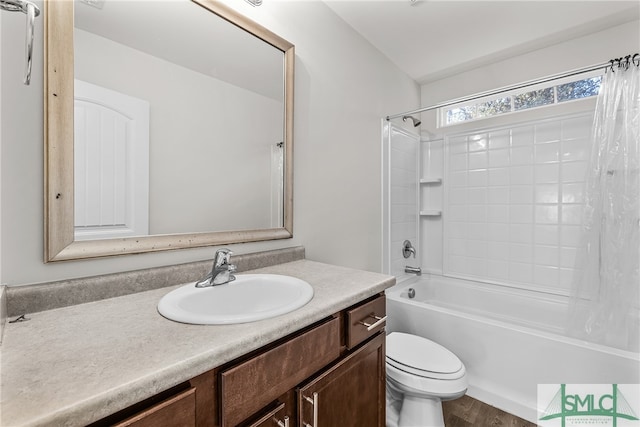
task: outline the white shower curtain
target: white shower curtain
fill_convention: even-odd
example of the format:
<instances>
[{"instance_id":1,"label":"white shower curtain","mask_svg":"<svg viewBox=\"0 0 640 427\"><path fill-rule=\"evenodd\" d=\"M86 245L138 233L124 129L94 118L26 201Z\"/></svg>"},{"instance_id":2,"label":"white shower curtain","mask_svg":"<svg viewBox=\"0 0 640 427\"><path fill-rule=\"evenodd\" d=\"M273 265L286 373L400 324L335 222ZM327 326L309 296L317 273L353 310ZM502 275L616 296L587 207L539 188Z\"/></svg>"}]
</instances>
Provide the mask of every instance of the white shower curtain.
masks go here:
<instances>
[{"instance_id":1,"label":"white shower curtain","mask_svg":"<svg viewBox=\"0 0 640 427\"><path fill-rule=\"evenodd\" d=\"M640 302L640 278L639 274L640 252L640 70L638 66L640 55L635 55L635 62L627 61L628 67L613 67L604 75L597 101L592 134L592 148L586 181L582 247L578 255L571 296L569 332L578 338L626 350L638 351L640 331L638 313Z\"/></svg>"}]
</instances>

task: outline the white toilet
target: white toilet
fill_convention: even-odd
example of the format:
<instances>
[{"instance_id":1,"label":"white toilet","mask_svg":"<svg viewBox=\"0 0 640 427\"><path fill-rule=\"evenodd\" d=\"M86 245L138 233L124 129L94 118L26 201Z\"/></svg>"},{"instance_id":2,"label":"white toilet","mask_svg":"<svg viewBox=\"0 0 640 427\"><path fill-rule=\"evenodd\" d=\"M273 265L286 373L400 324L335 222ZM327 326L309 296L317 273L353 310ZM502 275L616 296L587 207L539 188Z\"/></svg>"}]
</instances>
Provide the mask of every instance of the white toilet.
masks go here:
<instances>
[{"instance_id":1,"label":"white toilet","mask_svg":"<svg viewBox=\"0 0 640 427\"><path fill-rule=\"evenodd\" d=\"M455 399L464 395L467 389L466 371L464 365L455 354L438 344L423 337L399 332L391 332L386 338L387 408L387 427L444 427L441 401Z\"/></svg>"}]
</instances>

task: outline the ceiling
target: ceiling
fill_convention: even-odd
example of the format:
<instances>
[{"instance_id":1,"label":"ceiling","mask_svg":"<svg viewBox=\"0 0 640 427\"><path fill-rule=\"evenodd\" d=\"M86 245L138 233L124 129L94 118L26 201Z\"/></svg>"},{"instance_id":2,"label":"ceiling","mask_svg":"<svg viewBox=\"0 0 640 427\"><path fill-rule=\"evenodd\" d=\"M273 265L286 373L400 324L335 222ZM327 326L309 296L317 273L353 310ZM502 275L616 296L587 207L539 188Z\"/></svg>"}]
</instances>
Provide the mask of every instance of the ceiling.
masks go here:
<instances>
[{"instance_id":1,"label":"ceiling","mask_svg":"<svg viewBox=\"0 0 640 427\"><path fill-rule=\"evenodd\" d=\"M325 0L326 4L339 16L412 78L422 84L471 69L624 23L640 19L640 1L578 1L533 1L513 0L507 1L403 0ZM626 53L612 52L613 55Z\"/></svg>"},{"instance_id":2,"label":"ceiling","mask_svg":"<svg viewBox=\"0 0 640 427\"><path fill-rule=\"evenodd\" d=\"M284 52L248 33L195 3L188 1L138 0L124 1L79 0L74 7L74 27L113 41L150 55L263 95L283 103L284 86L283 71ZM126 70L125 64L118 64L122 70ZM247 53L241 56L238 52Z\"/></svg>"}]
</instances>

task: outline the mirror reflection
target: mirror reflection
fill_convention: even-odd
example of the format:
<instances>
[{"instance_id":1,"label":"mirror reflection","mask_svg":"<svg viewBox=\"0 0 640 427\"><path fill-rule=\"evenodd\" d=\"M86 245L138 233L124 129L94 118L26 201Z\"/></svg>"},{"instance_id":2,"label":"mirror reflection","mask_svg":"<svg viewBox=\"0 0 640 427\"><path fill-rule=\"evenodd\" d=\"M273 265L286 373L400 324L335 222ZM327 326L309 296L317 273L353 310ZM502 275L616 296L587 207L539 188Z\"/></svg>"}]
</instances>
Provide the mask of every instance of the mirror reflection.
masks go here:
<instances>
[{"instance_id":1,"label":"mirror reflection","mask_svg":"<svg viewBox=\"0 0 640 427\"><path fill-rule=\"evenodd\" d=\"M45 209L45 262L291 238L293 226L292 178L294 45L216 0L84 0L45 2Z\"/></svg>"},{"instance_id":2,"label":"mirror reflection","mask_svg":"<svg viewBox=\"0 0 640 427\"><path fill-rule=\"evenodd\" d=\"M75 1L74 10L74 208L75 241L132 236L236 230L265 229L283 227L284 118L284 52L194 3L185 1Z\"/></svg>"}]
</instances>

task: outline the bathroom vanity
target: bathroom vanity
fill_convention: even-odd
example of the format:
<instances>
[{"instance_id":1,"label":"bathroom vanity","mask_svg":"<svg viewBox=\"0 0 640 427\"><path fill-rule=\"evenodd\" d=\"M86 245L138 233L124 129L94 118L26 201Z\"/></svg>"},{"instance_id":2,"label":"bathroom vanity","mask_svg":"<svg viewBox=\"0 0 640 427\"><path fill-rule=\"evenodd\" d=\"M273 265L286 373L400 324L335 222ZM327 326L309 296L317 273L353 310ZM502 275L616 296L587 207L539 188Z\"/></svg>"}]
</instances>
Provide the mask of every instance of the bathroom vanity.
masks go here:
<instances>
[{"instance_id":1,"label":"bathroom vanity","mask_svg":"<svg viewBox=\"0 0 640 427\"><path fill-rule=\"evenodd\" d=\"M395 284L394 277L323 264L304 259L250 271L286 275L306 280L314 287L314 297L308 304L288 314L257 322L232 325L187 325L165 319L156 312L157 301L176 286L31 314L31 321L7 325L2 346L2 395L0 424L10 426L62 425L185 426L384 426L385 402L384 340L385 289Z\"/></svg>"},{"instance_id":2,"label":"bathroom vanity","mask_svg":"<svg viewBox=\"0 0 640 427\"><path fill-rule=\"evenodd\" d=\"M371 315L385 315L384 295L377 295L369 299L238 359L191 379L175 388L100 421L93 425L144 426L216 426L228 427L242 425L257 427L278 426L384 426L385 379L384 372L384 335L382 322L369 330L363 323L371 322Z\"/></svg>"}]
</instances>

